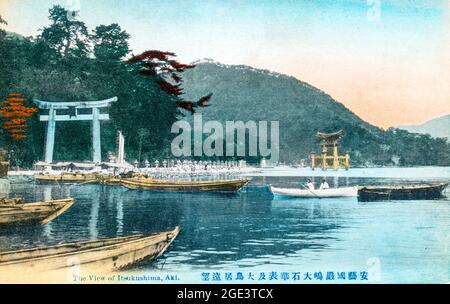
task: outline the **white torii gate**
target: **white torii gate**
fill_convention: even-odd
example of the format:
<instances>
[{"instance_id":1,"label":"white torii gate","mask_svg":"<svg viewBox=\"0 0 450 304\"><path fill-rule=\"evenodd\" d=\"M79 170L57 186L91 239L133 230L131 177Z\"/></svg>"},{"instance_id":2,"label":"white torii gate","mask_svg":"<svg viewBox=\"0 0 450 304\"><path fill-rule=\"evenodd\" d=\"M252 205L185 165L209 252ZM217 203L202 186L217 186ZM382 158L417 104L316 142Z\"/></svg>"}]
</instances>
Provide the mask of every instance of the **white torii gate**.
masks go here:
<instances>
[{"instance_id":1,"label":"white torii gate","mask_svg":"<svg viewBox=\"0 0 450 304\"><path fill-rule=\"evenodd\" d=\"M48 115L40 115L40 121L48 121L45 150L45 163L53 163L53 157L55 136L56 124L57 121L92 121L93 162L97 163L101 163L101 145L100 120L109 120L109 114L101 114L99 109L109 107L111 103L118 101L117 96L106 100L96 101L59 102L55 102L43 101L35 99L33 100L37 107L42 110L49 110ZM77 113L81 109L88 109L86 113ZM67 111L68 109L71 113L58 113L58 111ZM89 114L89 109L93 111Z\"/></svg>"}]
</instances>

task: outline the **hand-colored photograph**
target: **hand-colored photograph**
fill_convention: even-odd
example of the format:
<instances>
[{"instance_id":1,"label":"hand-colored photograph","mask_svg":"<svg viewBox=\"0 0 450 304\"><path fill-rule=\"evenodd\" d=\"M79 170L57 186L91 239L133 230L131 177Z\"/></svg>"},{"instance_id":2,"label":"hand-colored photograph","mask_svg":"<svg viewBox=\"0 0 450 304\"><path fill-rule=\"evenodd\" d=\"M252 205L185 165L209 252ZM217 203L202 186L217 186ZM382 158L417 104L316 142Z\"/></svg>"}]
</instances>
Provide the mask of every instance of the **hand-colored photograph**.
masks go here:
<instances>
[{"instance_id":1,"label":"hand-colored photograph","mask_svg":"<svg viewBox=\"0 0 450 304\"><path fill-rule=\"evenodd\" d=\"M0 284L351 284L450 284L450 3L445 0L300 0L296 1L242 0L0 0ZM179 293L178 299L209 300L213 293L197 294L187 289ZM260 289L252 298L271 297L270 290Z\"/></svg>"}]
</instances>

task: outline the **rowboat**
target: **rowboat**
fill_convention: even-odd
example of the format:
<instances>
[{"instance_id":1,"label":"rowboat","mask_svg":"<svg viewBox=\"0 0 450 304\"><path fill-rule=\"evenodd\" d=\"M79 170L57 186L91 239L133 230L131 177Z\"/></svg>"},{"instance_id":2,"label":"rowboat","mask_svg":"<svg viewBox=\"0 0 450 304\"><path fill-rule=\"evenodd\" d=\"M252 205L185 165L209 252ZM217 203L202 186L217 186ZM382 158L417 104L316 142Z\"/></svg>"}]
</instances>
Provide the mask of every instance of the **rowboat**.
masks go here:
<instances>
[{"instance_id":1,"label":"rowboat","mask_svg":"<svg viewBox=\"0 0 450 304\"><path fill-rule=\"evenodd\" d=\"M270 190L272 194L276 195L296 197L305 198L327 198L350 197L356 197L358 193L358 186L352 187L335 188L325 189L318 189L312 190L308 189L288 188L279 188L269 185Z\"/></svg>"},{"instance_id":2,"label":"rowboat","mask_svg":"<svg viewBox=\"0 0 450 304\"><path fill-rule=\"evenodd\" d=\"M174 229L149 235L137 235L72 243L48 247L29 249L0 253L0 281L2 281L2 276L13 276L17 274L51 273L55 274L60 273L65 276L73 269L78 273L85 271L94 271L97 273L106 273L130 268L138 264L155 260L163 254L180 232L180 227Z\"/></svg>"},{"instance_id":3,"label":"rowboat","mask_svg":"<svg viewBox=\"0 0 450 304\"><path fill-rule=\"evenodd\" d=\"M81 174L67 173L63 173L65 174L53 175L37 175L35 178L36 181L41 184L62 183L74 183L93 182L97 181L98 177L97 174Z\"/></svg>"},{"instance_id":4,"label":"rowboat","mask_svg":"<svg viewBox=\"0 0 450 304\"><path fill-rule=\"evenodd\" d=\"M127 188L137 190L148 190L167 191L190 192L201 192L205 191L218 192L236 192L249 183L250 179L221 180L209 181L172 181L158 180L150 178L126 178L121 180L121 185Z\"/></svg>"},{"instance_id":5,"label":"rowboat","mask_svg":"<svg viewBox=\"0 0 450 304\"><path fill-rule=\"evenodd\" d=\"M46 224L64 212L72 206L75 201L72 197L68 199L56 200L31 203L21 203L20 200L16 201L10 200L3 204L0 204L0 226L20 226L27 225Z\"/></svg>"},{"instance_id":6,"label":"rowboat","mask_svg":"<svg viewBox=\"0 0 450 304\"><path fill-rule=\"evenodd\" d=\"M413 200L417 199L421 200L434 199L442 197L442 193L444 189L448 186L448 183L433 183L431 184L411 184L403 185L381 186L368 186L360 187L358 193L360 201L391 200Z\"/></svg>"}]
</instances>

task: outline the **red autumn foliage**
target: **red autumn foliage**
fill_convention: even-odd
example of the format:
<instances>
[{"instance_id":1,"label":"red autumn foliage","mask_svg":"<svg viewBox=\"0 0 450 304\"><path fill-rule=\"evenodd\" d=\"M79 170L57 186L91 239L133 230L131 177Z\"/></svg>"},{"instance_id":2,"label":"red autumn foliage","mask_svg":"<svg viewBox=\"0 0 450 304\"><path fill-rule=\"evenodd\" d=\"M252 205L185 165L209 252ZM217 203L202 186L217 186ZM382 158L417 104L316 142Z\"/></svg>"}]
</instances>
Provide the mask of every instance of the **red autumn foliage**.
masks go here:
<instances>
[{"instance_id":1,"label":"red autumn foliage","mask_svg":"<svg viewBox=\"0 0 450 304\"><path fill-rule=\"evenodd\" d=\"M195 113L195 108L202 107L206 107L212 96L212 94L210 94L201 98L196 102L183 100L178 97L183 94L183 90L181 86L183 80L180 74L188 69L191 69L195 67L194 65L184 64L169 58L177 56L174 53L155 50L150 50L138 55L134 56L127 61L130 64L137 64L139 67L139 74L144 76L155 77L156 82L162 90L170 95L177 97L176 105L180 108L184 109L192 113ZM175 84L168 81L165 77L169 77Z\"/></svg>"},{"instance_id":2,"label":"red autumn foliage","mask_svg":"<svg viewBox=\"0 0 450 304\"><path fill-rule=\"evenodd\" d=\"M174 53L155 50L150 50L136 56L134 56L128 60L128 63L136 63L145 60L157 59L163 61L167 61L169 56L170 57L176 56Z\"/></svg>"},{"instance_id":3,"label":"red autumn foliage","mask_svg":"<svg viewBox=\"0 0 450 304\"><path fill-rule=\"evenodd\" d=\"M176 71L181 72L186 70L187 69L191 69L196 67L193 65L183 64L178 62L174 60L169 60L168 62Z\"/></svg>"},{"instance_id":4,"label":"red autumn foliage","mask_svg":"<svg viewBox=\"0 0 450 304\"><path fill-rule=\"evenodd\" d=\"M157 82L161 89L169 94L178 96L182 94L182 88L178 85L174 85L162 80L161 80Z\"/></svg>"},{"instance_id":5,"label":"red autumn foliage","mask_svg":"<svg viewBox=\"0 0 450 304\"><path fill-rule=\"evenodd\" d=\"M207 105L207 102L209 102L213 95L212 93L208 95L201 98L197 103L199 107L206 107L210 105Z\"/></svg>"},{"instance_id":6,"label":"red autumn foliage","mask_svg":"<svg viewBox=\"0 0 450 304\"><path fill-rule=\"evenodd\" d=\"M181 100L176 103L178 107L179 107L191 112L193 115L196 111L195 110L195 108L200 107L208 107L209 105L207 104L210 100L212 98L213 94L209 94L209 95L202 97L199 101L195 102L193 102Z\"/></svg>"},{"instance_id":7,"label":"red autumn foliage","mask_svg":"<svg viewBox=\"0 0 450 304\"><path fill-rule=\"evenodd\" d=\"M193 114L195 113L194 106L195 105L191 102L183 101L177 101L176 103L178 107L179 107L191 112Z\"/></svg>"},{"instance_id":8,"label":"red autumn foliage","mask_svg":"<svg viewBox=\"0 0 450 304\"><path fill-rule=\"evenodd\" d=\"M20 140L26 138L25 131L27 124L27 119L31 117L33 113L37 112L37 109L32 107L28 107L24 105L26 99L21 97L21 93L10 93L7 99L1 102L0 113L1 116L6 119L1 128L8 131L10 135L13 140Z\"/></svg>"},{"instance_id":9,"label":"red autumn foliage","mask_svg":"<svg viewBox=\"0 0 450 304\"><path fill-rule=\"evenodd\" d=\"M182 82L182 78L175 73L172 74L172 78L175 82L179 83Z\"/></svg>"}]
</instances>

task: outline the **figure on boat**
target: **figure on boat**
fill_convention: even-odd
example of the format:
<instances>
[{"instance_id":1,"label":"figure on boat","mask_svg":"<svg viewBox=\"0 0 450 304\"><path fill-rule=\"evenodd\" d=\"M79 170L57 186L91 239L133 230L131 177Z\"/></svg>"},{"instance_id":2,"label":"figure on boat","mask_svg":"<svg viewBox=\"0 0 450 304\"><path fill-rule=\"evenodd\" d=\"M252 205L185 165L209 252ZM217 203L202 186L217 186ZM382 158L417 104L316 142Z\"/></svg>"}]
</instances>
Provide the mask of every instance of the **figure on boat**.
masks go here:
<instances>
[{"instance_id":1,"label":"figure on boat","mask_svg":"<svg viewBox=\"0 0 450 304\"><path fill-rule=\"evenodd\" d=\"M320 188L320 190L329 189L330 189L330 187L326 180L326 178L323 178L322 181Z\"/></svg>"},{"instance_id":2,"label":"figure on boat","mask_svg":"<svg viewBox=\"0 0 450 304\"><path fill-rule=\"evenodd\" d=\"M269 189L274 196L284 196L300 198L328 198L351 197L356 197L358 194L358 186L349 187L335 188L330 188L330 187L325 178L323 178L320 187L316 190L313 182L311 178L307 178L307 184L301 184L301 188L280 188L269 185Z\"/></svg>"},{"instance_id":3,"label":"figure on boat","mask_svg":"<svg viewBox=\"0 0 450 304\"><path fill-rule=\"evenodd\" d=\"M314 190L315 188L314 184L310 178L307 179L306 187L310 190Z\"/></svg>"}]
</instances>

